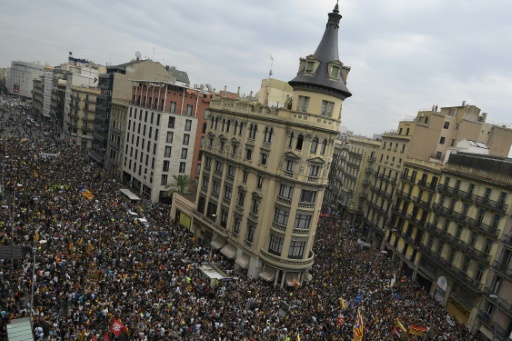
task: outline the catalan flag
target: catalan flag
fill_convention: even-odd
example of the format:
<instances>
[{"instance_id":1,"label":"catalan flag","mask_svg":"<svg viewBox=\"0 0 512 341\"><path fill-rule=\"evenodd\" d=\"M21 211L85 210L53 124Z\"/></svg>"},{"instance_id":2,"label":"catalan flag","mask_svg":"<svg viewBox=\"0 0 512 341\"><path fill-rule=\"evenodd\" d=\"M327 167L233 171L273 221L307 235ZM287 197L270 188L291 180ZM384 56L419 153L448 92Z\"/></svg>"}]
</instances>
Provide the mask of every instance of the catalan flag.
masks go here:
<instances>
[{"instance_id":1,"label":"catalan flag","mask_svg":"<svg viewBox=\"0 0 512 341\"><path fill-rule=\"evenodd\" d=\"M411 335L422 336L426 334L427 330L427 328L422 326L414 325L410 325L408 333Z\"/></svg>"},{"instance_id":2,"label":"catalan flag","mask_svg":"<svg viewBox=\"0 0 512 341\"><path fill-rule=\"evenodd\" d=\"M26 142L27 140L28 142L28 138L27 137L23 137L20 141L22 143Z\"/></svg>"},{"instance_id":3,"label":"catalan flag","mask_svg":"<svg viewBox=\"0 0 512 341\"><path fill-rule=\"evenodd\" d=\"M360 341L363 339L364 331L364 324L361 313L360 312L360 308L358 308L357 313L357 318L356 323L353 330L354 334L353 339L353 341Z\"/></svg>"},{"instance_id":4,"label":"catalan flag","mask_svg":"<svg viewBox=\"0 0 512 341\"><path fill-rule=\"evenodd\" d=\"M340 297L340 304L342 308L343 309L347 309L346 304L343 298L344 297Z\"/></svg>"},{"instance_id":5,"label":"catalan flag","mask_svg":"<svg viewBox=\"0 0 512 341\"><path fill-rule=\"evenodd\" d=\"M298 331L296 338L296 341L300 341L300 335Z\"/></svg>"},{"instance_id":6,"label":"catalan flag","mask_svg":"<svg viewBox=\"0 0 512 341\"><path fill-rule=\"evenodd\" d=\"M407 333L407 330L403 325L397 317L395 321L396 326L400 328L401 331L402 329L402 332Z\"/></svg>"},{"instance_id":7,"label":"catalan flag","mask_svg":"<svg viewBox=\"0 0 512 341\"><path fill-rule=\"evenodd\" d=\"M88 190L84 188L82 188L81 193L84 197L91 201L94 197L94 195Z\"/></svg>"}]
</instances>

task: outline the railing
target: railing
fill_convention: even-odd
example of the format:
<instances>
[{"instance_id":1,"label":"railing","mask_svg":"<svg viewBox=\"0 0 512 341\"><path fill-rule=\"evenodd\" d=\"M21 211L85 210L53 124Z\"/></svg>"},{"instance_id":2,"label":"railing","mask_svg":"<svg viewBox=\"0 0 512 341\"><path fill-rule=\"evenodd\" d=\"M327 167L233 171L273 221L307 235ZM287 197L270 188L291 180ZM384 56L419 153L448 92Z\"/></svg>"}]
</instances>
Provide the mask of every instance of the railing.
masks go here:
<instances>
[{"instance_id":1,"label":"railing","mask_svg":"<svg viewBox=\"0 0 512 341\"><path fill-rule=\"evenodd\" d=\"M286 258L274 255L263 249L260 249L260 257L264 262L279 268L285 267L295 269L303 269L310 268L313 264L314 258L314 254L315 253L311 252L310 257L306 259L296 259Z\"/></svg>"},{"instance_id":2,"label":"railing","mask_svg":"<svg viewBox=\"0 0 512 341\"><path fill-rule=\"evenodd\" d=\"M299 208L308 209L313 209L315 205L312 203L299 202L298 206Z\"/></svg>"},{"instance_id":3,"label":"railing","mask_svg":"<svg viewBox=\"0 0 512 341\"><path fill-rule=\"evenodd\" d=\"M304 229L294 228L292 233L296 235L305 235L309 234L310 230L308 229Z\"/></svg>"},{"instance_id":4,"label":"railing","mask_svg":"<svg viewBox=\"0 0 512 341\"><path fill-rule=\"evenodd\" d=\"M285 232L286 230L286 225L275 222L273 222L272 225L272 227L280 231Z\"/></svg>"},{"instance_id":5,"label":"railing","mask_svg":"<svg viewBox=\"0 0 512 341\"><path fill-rule=\"evenodd\" d=\"M278 196L277 198L277 202L284 204L288 206L291 206L291 199L288 199L284 197Z\"/></svg>"},{"instance_id":6,"label":"railing","mask_svg":"<svg viewBox=\"0 0 512 341\"><path fill-rule=\"evenodd\" d=\"M486 196L476 196L475 201L478 204L487 208L489 208L501 213L505 213L506 212L508 208L508 204L506 204L502 201L495 201Z\"/></svg>"}]
</instances>

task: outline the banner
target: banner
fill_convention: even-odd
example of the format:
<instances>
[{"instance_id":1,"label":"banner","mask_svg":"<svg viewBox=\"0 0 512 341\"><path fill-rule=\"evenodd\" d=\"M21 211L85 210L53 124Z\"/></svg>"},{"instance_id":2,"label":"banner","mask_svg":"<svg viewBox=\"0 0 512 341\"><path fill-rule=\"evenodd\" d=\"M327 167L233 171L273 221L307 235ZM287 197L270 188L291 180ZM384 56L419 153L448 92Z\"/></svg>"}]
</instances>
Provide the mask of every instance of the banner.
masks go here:
<instances>
[{"instance_id":1,"label":"banner","mask_svg":"<svg viewBox=\"0 0 512 341\"><path fill-rule=\"evenodd\" d=\"M121 335L126 328L119 320L115 319L113 319L111 323L109 328L112 333L117 336Z\"/></svg>"}]
</instances>

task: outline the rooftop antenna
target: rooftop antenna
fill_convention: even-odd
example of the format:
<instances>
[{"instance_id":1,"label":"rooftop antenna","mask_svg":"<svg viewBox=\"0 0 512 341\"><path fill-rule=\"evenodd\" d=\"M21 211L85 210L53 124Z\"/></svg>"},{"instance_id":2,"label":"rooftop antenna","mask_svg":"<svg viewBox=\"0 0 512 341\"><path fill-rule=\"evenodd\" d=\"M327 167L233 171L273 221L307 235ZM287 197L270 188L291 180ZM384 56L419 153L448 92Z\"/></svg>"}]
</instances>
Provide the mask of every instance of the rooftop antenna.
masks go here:
<instances>
[{"instance_id":1,"label":"rooftop antenna","mask_svg":"<svg viewBox=\"0 0 512 341\"><path fill-rule=\"evenodd\" d=\"M269 79L272 75L272 71L273 63L274 59L273 59L272 55L269 54L271 61L270 69L269 72L269 77L268 75Z\"/></svg>"},{"instance_id":2,"label":"rooftop antenna","mask_svg":"<svg viewBox=\"0 0 512 341\"><path fill-rule=\"evenodd\" d=\"M267 92L265 101L265 105L269 105L270 86L270 78L272 75L272 71L273 63L274 59L273 59L272 55L269 54L271 61L270 69L269 72L267 80L266 88Z\"/></svg>"}]
</instances>

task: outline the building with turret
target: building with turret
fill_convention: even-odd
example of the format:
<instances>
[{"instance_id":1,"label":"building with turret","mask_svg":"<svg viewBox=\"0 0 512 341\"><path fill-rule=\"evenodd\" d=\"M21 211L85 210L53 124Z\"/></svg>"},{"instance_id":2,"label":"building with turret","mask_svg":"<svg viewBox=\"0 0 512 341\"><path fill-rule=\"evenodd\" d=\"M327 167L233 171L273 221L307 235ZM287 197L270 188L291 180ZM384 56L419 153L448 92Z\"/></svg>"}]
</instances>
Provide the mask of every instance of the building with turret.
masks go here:
<instances>
[{"instance_id":1,"label":"building with turret","mask_svg":"<svg viewBox=\"0 0 512 341\"><path fill-rule=\"evenodd\" d=\"M345 83L350 69L339 60L338 49L338 30L341 17L337 5L329 15L323 38L314 53L300 59L297 76L287 83L292 87L291 100L285 107L269 106L250 99L239 98L233 99L220 96L212 98L203 149L202 166L195 206L191 211L191 231L210 242L213 249L232 260L249 275L281 286L301 283L309 278L308 270L312 267L315 258L313 246L316 229L333 154L336 137L340 130L340 123L343 101L351 95Z\"/></svg>"}]
</instances>

